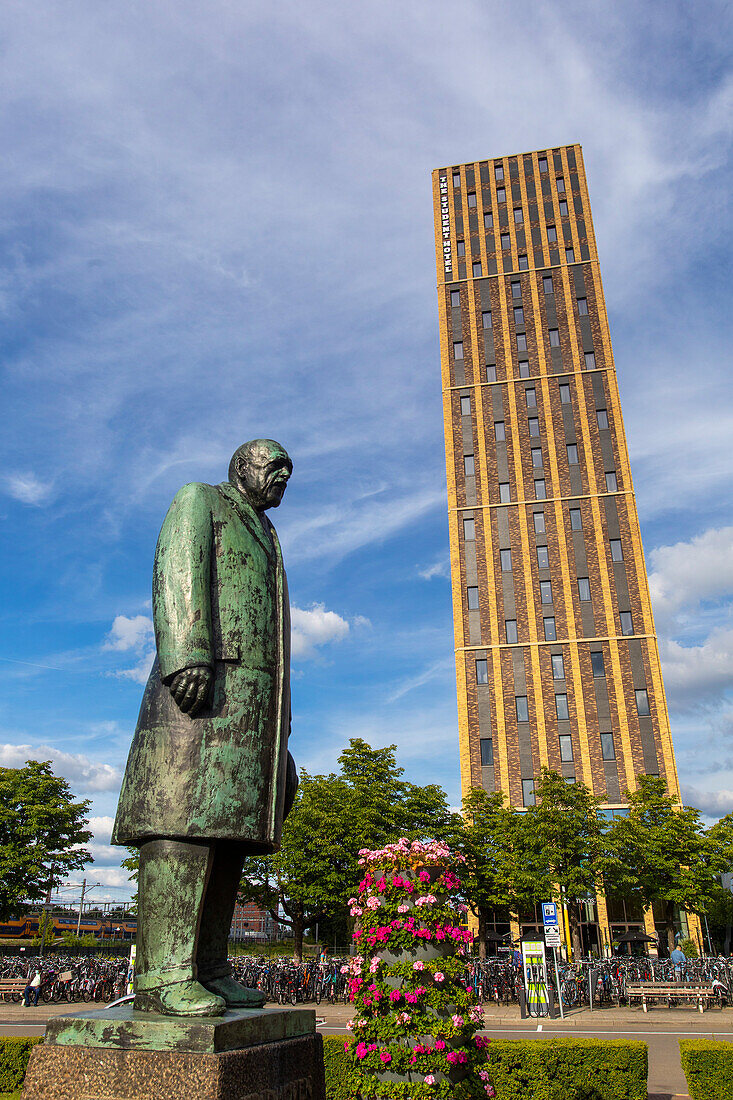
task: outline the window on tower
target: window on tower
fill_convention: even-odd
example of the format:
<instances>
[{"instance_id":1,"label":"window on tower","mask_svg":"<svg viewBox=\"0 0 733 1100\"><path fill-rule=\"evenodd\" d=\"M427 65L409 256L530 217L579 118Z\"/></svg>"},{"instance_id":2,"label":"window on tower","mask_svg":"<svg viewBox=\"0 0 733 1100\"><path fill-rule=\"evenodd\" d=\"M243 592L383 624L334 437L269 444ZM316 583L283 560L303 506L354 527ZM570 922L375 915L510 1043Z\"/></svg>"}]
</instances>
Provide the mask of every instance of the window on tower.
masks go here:
<instances>
[{"instance_id":1,"label":"window on tower","mask_svg":"<svg viewBox=\"0 0 733 1100\"><path fill-rule=\"evenodd\" d=\"M591 658L592 672L594 678L605 678L605 666L603 652L601 651L591 651Z\"/></svg>"},{"instance_id":2,"label":"window on tower","mask_svg":"<svg viewBox=\"0 0 733 1100\"><path fill-rule=\"evenodd\" d=\"M598 426L599 430L607 430L609 426L607 411L606 409L598 409L596 412Z\"/></svg>"},{"instance_id":3,"label":"window on tower","mask_svg":"<svg viewBox=\"0 0 733 1100\"><path fill-rule=\"evenodd\" d=\"M577 299L578 311L579 315L584 316L588 316L588 307L587 298L583 297Z\"/></svg>"},{"instance_id":4,"label":"window on tower","mask_svg":"<svg viewBox=\"0 0 733 1100\"><path fill-rule=\"evenodd\" d=\"M568 444L567 447L567 456L569 465L574 465L578 464L578 449L576 444Z\"/></svg>"},{"instance_id":5,"label":"window on tower","mask_svg":"<svg viewBox=\"0 0 733 1100\"><path fill-rule=\"evenodd\" d=\"M472 518L463 518L463 525L464 541L475 541L475 520Z\"/></svg>"},{"instance_id":6,"label":"window on tower","mask_svg":"<svg viewBox=\"0 0 733 1100\"><path fill-rule=\"evenodd\" d=\"M557 242L557 238L556 227L553 225L547 227L548 242L552 243Z\"/></svg>"},{"instance_id":7,"label":"window on tower","mask_svg":"<svg viewBox=\"0 0 733 1100\"><path fill-rule=\"evenodd\" d=\"M578 579L578 588L579 598L581 602L589 602L591 599L591 593L589 579L590 578L580 577Z\"/></svg>"},{"instance_id":8,"label":"window on tower","mask_svg":"<svg viewBox=\"0 0 733 1100\"><path fill-rule=\"evenodd\" d=\"M475 476L475 470L474 455L464 455L464 474L467 476Z\"/></svg>"},{"instance_id":9,"label":"window on tower","mask_svg":"<svg viewBox=\"0 0 733 1100\"><path fill-rule=\"evenodd\" d=\"M525 390L525 394L526 404L527 408L536 408L537 404L536 397L536 392L534 388L528 388Z\"/></svg>"},{"instance_id":10,"label":"window on tower","mask_svg":"<svg viewBox=\"0 0 733 1100\"><path fill-rule=\"evenodd\" d=\"M497 442L505 440L505 421L496 421L494 425L495 438Z\"/></svg>"},{"instance_id":11,"label":"window on tower","mask_svg":"<svg viewBox=\"0 0 733 1100\"><path fill-rule=\"evenodd\" d=\"M528 704L528 700L527 696L516 696L515 699L517 722L529 722Z\"/></svg>"},{"instance_id":12,"label":"window on tower","mask_svg":"<svg viewBox=\"0 0 733 1100\"><path fill-rule=\"evenodd\" d=\"M455 341L453 344L453 351L454 359L464 359L464 350L462 341Z\"/></svg>"},{"instance_id":13,"label":"window on tower","mask_svg":"<svg viewBox=\"0 0 733 1100\"><path fill-rule=\"evenodd\" d=\"M516 336L517 348L518 351L527 351L527 339L526 334L522 333L518 333Z\"/></svg>"},{"instance_id":14,"label":"window on tower","mask_svg":"<svg viewBox=\"0 0 733 1100\"><path fill-rule=\"evenodd\" d=\"M540 582L540 588L541 604L552 604L552 586L550 580L545 580Z\"/></svg>"},{"instance_id":15,"label":"window on tower","mask_svg":"<svg viewBox=\"0 0 733 1100\"><path fill-rule=\"evenodd\" d=\"M569 510L571 530L582 530L582 514L580 508L570 508Z\"/></svg>"},{"instance_id":16,"label":"window on tower","mask_svg":"<svg viewBox=\"0 0 733 1100\"><path fill-rule=\"evenodd\" d=\"M564 693L555 693L556 716L558 720L569 720L568 696Z\"/></svg>"},{"instance_id":17,"label":"window on tower","mask_svg":"<svg viewBox=\"0 0 733 1100\"><path fill-rule=\"evenodd\" d=\"M574 761L573 760L572 738L568 735L563 735L559 737L560 756L561 762L565 763Z\"/></svg>"},{"instance_id":18,"label":"window on tower","mask_svg":"<svg viewBox=\"0 0 733 1100\"><path fill-rule=\"evenodd\" d=\"M650 710L647 689L635 690L636 705L637 707L637 712L639 716L650 716Z\"/></svg>"},{"instance_id":19,"label":"window on tower","mask_svg":"<svg viewBox=\"0 0 733 1100\"><path fill-rule=\"evenodd\" d=\"M513 212L514 214L514 218L515 224L523 224L523 212L521 208L515 208Z\"/></svg>"},{"instance_id":20,"label":"window on tower","mask_svg":"<svg viewBox=\"0 0 733 1100\"><path fill-rule=\"evenodd\" d=\"M505 620L505 628L506 644L516 644L518 640L517 629L517 621L514 619Z\"/></svg>"},{"instance_id":21,"label":"window on tower","mask_svg":"<svg viewBox=\"0 0 733 1100\"><path fill-rule=\"evenodd\" d=\"M468 610L479 610L479 590L477 586L469 586L467 589L467 604Z\"/></svg>"},{"instance_id":22,"label":"window on tower","mask_svg":"<svg viewBox=\"0 0 733 1100\"><path fill-rule=\"evenodd\" d=\"M482 324L484 329L492 329L492 314L491 310L487 310L482 312Z\"/></svg>"},{"instance_id":23,"label":"window on tower","mask_svg":"<svg viewBox=\"0 0 733 1100\"><path fill-rule=\"evenodd\" d=\"M454 308L460 307L460 290L451 290L451 307Z\"/></svg>"},{"instance_id":24,"label":"window on tower","mask_svg":"<svg viewBox=\"0 0 733 1100\"><path fill-rule=\"evenodd\" d=\"M538 569L549 568L549 556L548 547L545 545L538 545L536 548L537 551Z\"/></svg>"},{"instance_id":25,"label":"window on tower","mask_svg":"<svg viewBox=\"0 0 733 1100\"><path fill-rule=\"evenodd\" d=\"M543 618L544 638L547 641L556 641L556 631L555 616Z\"/></svg>"},{"instance_id":26,"label":"window on tower","mask_svg":"<svg viewBox=\"0 0 733 1100\"><path fill-rule=\"evenodd\" d=\"M564 665L564 660L562 654L553 654L551 657L553 680L565 680Z\"/></svg>"},{"instance_id":27,"label":"window on tower","mask_svg":"<svg viewBox=\"0 0 733 1100\"><path fill-rule=\"evenodd\" d=\"M611 557L613 562L623 562L623 552L622 541L619 539L612 539L610 542Z\"/></svg>"},{"instance_id":28,"label":"window on tower","mask_svg":"<svg viewBox=\"0 0 733 1100\"><path fill-rule=\"evenodd\" d=\"M486 659L477 659L475 663L476 669L476 680L477 684L488 684L488 663Z\"/></svg>"},{"instance_id":29,"label":"window on tower","mask_svg":"<svg viewBox=\"0 0 733 1100\"><path fill-rule=\"evenodd\" d=\"M484 227L487 229L493 229L493 214L490 212L485 212L484 215Z\"/></svg>"},{"instance_id":30,"label":"window on tower","mask_svg":"<svg viewBox=\"0 0 733 1100\"><path fill-rule=\"evenodd\" d=\"M535 499L539 500L546 499L547 494L546 491L546 485L544 477L539 479L534 479Z\"/></svg>"},{"instance_id":31,"label":"window on tower","mask_svg":"<svg viewBox=\"0 0 733 1100\"><path fill-rule=\"evenodd\" d=\"M475 208L477 204L476 192L470 192L467 196L468 207L472 207Z\"/></svg>"},{"instance_id":32,"label":"window on tower","mask_svg":"<svg viewBox=\"0 0 733 1100\"><path fill-rule=\"evenodd\" d=\"M511 548L500 549L500 556L501 572L508 572L512 571L512 565Z\"/></svg>"},{"instance_id":33,"label":"window on tower","mask_svg":"<svg viewBox=\"0 0 733 1100\"><path fill-rule=\"evenodd\" d=\"M549 342L551 347L559 347L560 343L559 330L554 328L549 330Z\"/></svg>"},{"instance_id":34,"label":"window on tower","mask_svg":"<svg viewBox=\"0 0 733 1100\"><path fill-rule=\"evenodd\" d=\"M528 270L528 259L526 255L519 255L518 260L518 266L519 270Z\"/></svg>"},{"instance_id":35,"label":"window on tower","mask_svg":"<svg viewBox=\"0 0 733 1100\"><path fill-rule=\"evenodd\" d=\"M470 415L471 411L471 400L470 396L462 396L460 399L460 407L462 415Z\"/></svg>"},{"instance_id":36,"label":"window on tower","mask_svg":"<svg viewBox=\"0 0 733 1100\"><path fill-rule=\"evenodd\" d=\"M611 732L605 732L600 734L601 747L602 755L602 759L612 761L616 759L613 735Z\"/></svg>"},{"instance_id":37,"label":"window on tower","mask_svg":"<svg viewBox=\"0 0 733 1100\"><path fill-rule=\"evenodd\" d=\"M511 492L510 483L499 483L499 495L500 503L509 503L511 500Z\"/></svg>"},{"instance_id":38,"label":"window on tower","mask_svg":"<svg viewBox=\"0 0 733 1100\"><path fill-rule=\"evenodd\" d=\"M497 190L497 202L501 204L506 203L506 192L504 187L498 187Z\"/></svg>"},{"instance_id":39,"label":"window on tower","mask_svg":"<svg viewBox=\"0 0 733 1100\"><path fill-rule=\"evenodd\" d=\"M493 766L494 761L493 754L493 742L491 738L480 738L481 767L488 767Z\"/></svg>"},{"instance_id":40,"label":"window on tower","mask_svg":"<svg viewBox=\"0 0 733 1100\"><path fill-rule=\"evenodd\" d=\"M626 611L619 613L621 632L623 636L630 636L634 634L634 630L631 612Z\"/></svg>"}]
</instances>

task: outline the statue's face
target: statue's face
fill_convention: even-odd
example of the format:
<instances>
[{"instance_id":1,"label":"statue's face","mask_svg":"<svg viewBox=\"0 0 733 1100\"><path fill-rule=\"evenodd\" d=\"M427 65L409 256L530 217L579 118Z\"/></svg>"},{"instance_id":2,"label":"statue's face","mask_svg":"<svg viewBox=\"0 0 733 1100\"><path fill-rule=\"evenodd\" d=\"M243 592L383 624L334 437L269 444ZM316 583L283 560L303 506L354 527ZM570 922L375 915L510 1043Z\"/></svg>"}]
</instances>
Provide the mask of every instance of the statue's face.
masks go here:
<instances>
[{"instance_id":1,"label":"statue's face","mask_svg":"<svg viewBox=\"0 0 733 1100\"><path fill-rule=\"evenodd\" d=\"M249 460L240 464L239 473L250 500L255 507L262 510L280 506L292 469L292 464L288 455L281 448L263 447L250 455Z\"/></svg>"}]
</instances>

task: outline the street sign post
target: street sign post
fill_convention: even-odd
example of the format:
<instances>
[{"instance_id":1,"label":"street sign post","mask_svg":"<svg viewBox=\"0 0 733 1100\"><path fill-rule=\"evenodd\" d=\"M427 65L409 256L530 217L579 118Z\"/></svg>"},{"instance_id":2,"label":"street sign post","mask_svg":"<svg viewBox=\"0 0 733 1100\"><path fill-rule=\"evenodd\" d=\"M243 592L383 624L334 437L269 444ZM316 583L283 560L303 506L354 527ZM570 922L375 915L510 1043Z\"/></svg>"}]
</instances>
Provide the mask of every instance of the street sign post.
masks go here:
<instances>
[{"instance_id":1,"label":"street sign post","mask_svg":"<svg viewBox=\"0 0 733 1100\"><path fill-rule=\"evenodd\" d=\"M559 977L557 949L561 944L557 906L554 902L542 903L542 912L545 942L547 947L551 947L553 951L558 1000L561 1019L564 1019L564 1015Z\"/></svg>"}]
</instances>

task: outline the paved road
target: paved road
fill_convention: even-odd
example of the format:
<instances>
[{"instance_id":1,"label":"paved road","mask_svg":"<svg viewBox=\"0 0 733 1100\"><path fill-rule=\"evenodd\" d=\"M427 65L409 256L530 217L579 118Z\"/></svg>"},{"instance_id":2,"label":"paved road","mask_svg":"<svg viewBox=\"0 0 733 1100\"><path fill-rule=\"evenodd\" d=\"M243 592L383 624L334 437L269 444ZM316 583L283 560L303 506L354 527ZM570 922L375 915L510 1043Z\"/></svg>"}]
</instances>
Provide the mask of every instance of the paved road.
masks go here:
<instances>
[{"instance_id":1,"label":"paved road","mask_svg":"<svg viewBox=\"0 0 733 1100\"><path fill-rule=\"evenodd\" d=\"M607 1009L592 1013L587 1009L573 1009L564 1021L520 1020L517 1006L487 1006L484 1032L488 1037L517 1038L548 1038L554 1035L637 1039L647 1042L649 1049L649 1097L659 1100L687 1097L686 1084L680 1065L678 1039L682 1037L712 1038L733 1041L733 1009L711 1010L703 1014L685 1009L654 1009L645 1014L639 1009ZM21 1005L0 1003L0 1035L42 1035L49 1017L81 1010L94 1006L51 1004L26 1009ZM315 1007L319 1030L324 1034L344 1034L352 1011L348 1005L322 1005ZM275 1011L280 1006L268 1006Z\"/></svg>"}]
</instances>

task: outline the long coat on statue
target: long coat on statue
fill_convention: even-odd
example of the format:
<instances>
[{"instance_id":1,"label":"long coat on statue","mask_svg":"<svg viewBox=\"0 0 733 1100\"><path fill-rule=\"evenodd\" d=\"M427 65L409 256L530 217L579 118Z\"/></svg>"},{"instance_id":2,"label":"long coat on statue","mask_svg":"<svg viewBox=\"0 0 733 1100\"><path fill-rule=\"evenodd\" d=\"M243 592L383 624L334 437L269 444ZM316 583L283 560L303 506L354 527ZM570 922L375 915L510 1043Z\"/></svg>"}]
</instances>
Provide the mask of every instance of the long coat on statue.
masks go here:
<instances>
[{"instance_id":1,"label":"long coat on statue","mask_svg":"<svg viewBox=\"0 0 733 1100\"><path fill-rule=\"evenodd\" d=\"M192 482L181 489L171 504L157 543L153 587L153 611L157 656L147 683L125 773L111 843L139 845L155 837L193 840L224 839L245 842L253 852L271 852L279 847L283 817L290 807L298 779L287 748L290 720L290 628L287 586L278 539L268 519L259 515L235 487L227 482L217 486ZM199 665L208 665L215 674L206 707L193 718L181 712L166 686L176 672Z\"/></svg>"}]
</instances>

